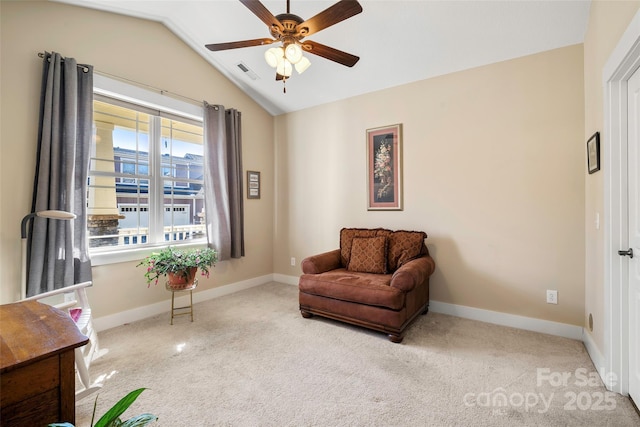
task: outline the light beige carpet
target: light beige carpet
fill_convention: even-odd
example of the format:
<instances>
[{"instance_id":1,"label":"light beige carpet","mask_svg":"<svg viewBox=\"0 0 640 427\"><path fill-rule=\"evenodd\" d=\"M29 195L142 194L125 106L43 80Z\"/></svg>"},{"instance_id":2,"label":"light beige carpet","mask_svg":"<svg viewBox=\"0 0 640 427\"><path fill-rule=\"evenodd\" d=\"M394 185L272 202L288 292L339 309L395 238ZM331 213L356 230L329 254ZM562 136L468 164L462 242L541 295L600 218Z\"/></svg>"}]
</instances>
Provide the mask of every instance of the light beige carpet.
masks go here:
<instances>
[{"instance_id":1,"label":"light beige carpet","mask_svg":"<svg viewBox=\"0 0 640 427\"><path fill-rule=\"evenodd\" d=\"M169 325L169 313L100 333L100 344L110 352L91 366L92 376L107 375L98 403L99 415L133 388L148 387L125 415L150 412L159 416L158 426L616 426L639 426L640 419L626 397L605 391L581 342L433 313L421 317L410 327L402 344L391 344L384 335L316 317L304 320L298 312L296 286L272 283L195 305L195 322L185 316L175 319L173 326ZM95 397L89 397L77 403L77 426L88 426Z\"/></svg>"}]
</instances>

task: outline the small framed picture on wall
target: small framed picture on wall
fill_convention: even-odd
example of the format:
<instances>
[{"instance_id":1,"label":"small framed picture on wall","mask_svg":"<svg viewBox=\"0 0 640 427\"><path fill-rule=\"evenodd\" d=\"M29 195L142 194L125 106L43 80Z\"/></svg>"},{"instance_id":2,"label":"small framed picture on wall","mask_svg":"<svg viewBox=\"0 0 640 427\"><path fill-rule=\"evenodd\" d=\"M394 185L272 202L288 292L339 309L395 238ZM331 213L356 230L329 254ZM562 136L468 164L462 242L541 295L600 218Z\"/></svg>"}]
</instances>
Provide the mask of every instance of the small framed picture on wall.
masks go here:
<instances>
[{"instance_id":1,"label":"small framed picture on wall","mask_svg":"<svg viewBox=\"0 0 640 427\"><path fill-rule=\"evenodd\" d=\"M587 150L588 170L589 174L592 174L599 170L600 170L600 143L599 132L597 132L591 136L587 142Z\"/></svg>"},{"instance_id":2,"label":"small framed picture on wall","mask_svg":"<svg viewBox=\"0 0 640 427\"><path fill-rule=\"evenodd\" d=\"M260 199L260 172L254 171L247 171L247 199Z\"/></svg>"}]
</instances>

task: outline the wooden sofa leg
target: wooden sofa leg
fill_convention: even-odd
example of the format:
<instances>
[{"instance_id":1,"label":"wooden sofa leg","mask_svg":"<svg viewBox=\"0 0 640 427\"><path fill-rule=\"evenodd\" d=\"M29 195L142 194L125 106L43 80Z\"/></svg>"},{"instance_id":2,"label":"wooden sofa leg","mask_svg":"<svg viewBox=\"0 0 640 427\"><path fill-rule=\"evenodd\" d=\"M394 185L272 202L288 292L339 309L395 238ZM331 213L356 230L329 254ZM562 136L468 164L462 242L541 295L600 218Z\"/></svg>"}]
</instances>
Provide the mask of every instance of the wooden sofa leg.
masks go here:
<instances>
[{"instance_id":1,"label":"wooden sofa leg","mask_svg":"<svg viewBox=\"0 0 640 427\"><path fill-rule=\"evenodd\" d=\"M303 310L300 310L301 312L302 317L305 318L312 318L313 316L313 314Z\"/></svg>"},{"instance_id":2,"label":"wooden sofa leg","mask_svg":"<svg viewBox=\"0 0 640 427\"><path fill-rule=\"evenodd\" d=\"M396 343L400 343L403 341L404 335L405 334L388 334L388 337L391 342Z\"/></svg>"}]
</instances>

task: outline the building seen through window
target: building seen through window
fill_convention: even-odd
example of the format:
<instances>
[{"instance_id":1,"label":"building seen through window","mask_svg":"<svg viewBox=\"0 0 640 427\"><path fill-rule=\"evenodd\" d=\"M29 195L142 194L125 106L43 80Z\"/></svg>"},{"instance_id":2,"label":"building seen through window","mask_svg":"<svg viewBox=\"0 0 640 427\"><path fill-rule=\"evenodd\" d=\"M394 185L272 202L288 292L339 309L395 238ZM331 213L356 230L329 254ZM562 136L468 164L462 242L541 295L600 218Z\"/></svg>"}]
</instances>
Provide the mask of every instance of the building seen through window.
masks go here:
<instances>
[{"instance_id":1,"label":"building seen through window","mask_svg":"<svg viewBox=\"0 0 640 427\"><path fill-rule=\"evenodd\" d=\"M203 129L201 123L151 110L141 106L110 100L104 97L97 97L94 101L94 137L92 143L88 197L88 220L90 247L94 250L107 250L120 247L161 244L167 242L179 243L204 238L203 147Z\"/></svg>"}]
</instances>

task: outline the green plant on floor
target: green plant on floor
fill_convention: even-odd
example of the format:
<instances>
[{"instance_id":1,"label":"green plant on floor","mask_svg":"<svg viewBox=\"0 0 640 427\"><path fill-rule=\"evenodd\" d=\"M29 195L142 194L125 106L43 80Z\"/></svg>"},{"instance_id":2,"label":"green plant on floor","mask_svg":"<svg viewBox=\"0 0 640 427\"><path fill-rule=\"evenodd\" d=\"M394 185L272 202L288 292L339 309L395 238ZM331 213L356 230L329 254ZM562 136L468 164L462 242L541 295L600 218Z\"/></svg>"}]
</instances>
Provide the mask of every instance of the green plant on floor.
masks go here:
<instances>
[{"instance_id":1,"label":"green plant on floor","mask_svg":"<svg viewBox=\"0 0 640 427\"><path fill-rule=\"evenodd\" d=\"M215 264L218 260L218 255L216 251L210 248L198 249L190 249L182 250L169 246L144 258L137 266L146 266L147 269L144 275L148 286L153 282L157 283L160 277L172 273L188 278L188 270L195 267L201 270L201 274L209 278L209 267L215 266Z\"/></svg>"},{"instance_id":2,"label":"green plant on floor","mask_svg":"<svg viewBox=\"0 0 640 427\"><path fill-rule=\"evenodd\" d=\"M140 427L145 426L157 420L159 418L152 414L146 413L133 417L125 421L121 421L120 417L146 388L140 388L129 393L119 401L111 408L94 424L95 413L97 404L97 396L94 404L94 408L91 423L91 427ZM48 427L75 427L70 423L67 422L63 423L57 423L49 424Z\"/></svg>"}]
</instances>

